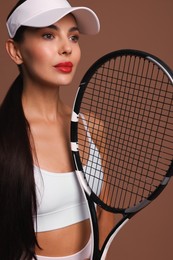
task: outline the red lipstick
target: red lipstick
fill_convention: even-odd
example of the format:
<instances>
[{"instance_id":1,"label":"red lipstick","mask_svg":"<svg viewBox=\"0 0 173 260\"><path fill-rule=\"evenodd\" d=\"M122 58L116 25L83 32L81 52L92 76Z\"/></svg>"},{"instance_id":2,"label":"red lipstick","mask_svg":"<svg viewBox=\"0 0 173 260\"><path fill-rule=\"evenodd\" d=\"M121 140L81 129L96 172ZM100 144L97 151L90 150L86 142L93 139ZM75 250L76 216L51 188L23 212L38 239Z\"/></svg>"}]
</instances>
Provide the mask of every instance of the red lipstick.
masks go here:
<instances>
[{"instance_id":1,"label":"red lipstick","mask_svg":"<svg viewBox=\"0 0 173 260\"><path fill-rule=\"evenodd\" d=\"M73 64L70 62L61 62L63 63L59 63L53 67L57 68L56 69L64 73L70 73L72 70Z\"/></svg>"}]
</instances>

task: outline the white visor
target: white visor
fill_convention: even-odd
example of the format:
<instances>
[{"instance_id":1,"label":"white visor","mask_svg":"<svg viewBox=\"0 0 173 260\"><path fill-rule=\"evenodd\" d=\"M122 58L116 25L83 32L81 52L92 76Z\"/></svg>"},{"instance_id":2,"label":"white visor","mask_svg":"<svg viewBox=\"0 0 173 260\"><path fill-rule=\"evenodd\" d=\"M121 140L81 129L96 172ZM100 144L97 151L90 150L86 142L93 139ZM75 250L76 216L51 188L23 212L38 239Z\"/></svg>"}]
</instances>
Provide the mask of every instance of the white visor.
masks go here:
<instances>
[{"instance_id":1,"label":"white visor","mask_svg":"<svg viewBox=\"0 0 173 260\"><path fill-rule=\"evenodd\" d=\"M16 8L12 14L11 14L6 23L9 35L12 39L14 37L19 27L23 26L36 27L38 28L50 26L62 18L67 14L72 13L76 19L80 33L85 34L94 34L98 33L100 29L100 25L99 20L96 14L90 9L86 7L73 7L65 0L27 0Z\"/></svg>"}]
</instances>

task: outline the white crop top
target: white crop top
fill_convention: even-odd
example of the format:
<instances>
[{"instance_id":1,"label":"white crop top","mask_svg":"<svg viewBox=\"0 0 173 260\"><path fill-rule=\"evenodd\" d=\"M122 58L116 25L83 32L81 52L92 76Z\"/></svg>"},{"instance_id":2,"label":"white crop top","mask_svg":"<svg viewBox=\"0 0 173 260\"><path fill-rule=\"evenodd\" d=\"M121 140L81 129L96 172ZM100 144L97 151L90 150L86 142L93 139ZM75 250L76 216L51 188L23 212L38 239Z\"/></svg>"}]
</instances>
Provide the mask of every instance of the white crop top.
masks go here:
<instances>
[{"instance_id":1,"label":"white crop top","mask_svg":"<svg viewBox=\"0 0 173 260\"><path fill-rule=\"evenodd\" d=\"M87 204L86 199L80 186L79 185L75 172L61 173L54 173L46 171L34 166L35 179L36 185L36 191L38 207L37 208L37 228L35 220L35 229L37 232L41 232L60 228L65 227L83 220L89 218L89 213Z\"/></svg>"},{"instance_id":2,"label":"white crop top","mask_svg":"<svg viewBox=\"0 0 173 260\"><path fill-rule=\"evenodd\" d=\"M36 188L37 204L37 222L35 218L35 231L40 232L53 230L65 227L89 218L89 211L87 202L83 191L79 184L77 177L75 172L59 173L55 173L49 172L38 167L34 165L34 172ZM88 132L88 140L90 144L90 157L88 161L88 166L93 157L96 161L98 170L94 171L94 175L98 174L100 178L101 161L98 149L96 147ZM96 183L97 190L94 192L98 195L100 192L102 181L99 181L99 183ZM85 128L87 126L84 117L82 116ZM87 172L87 164L84 168L84 171ZM93 182L93 178L91 176L89 181Z\"/></svg>"}]
</instances>

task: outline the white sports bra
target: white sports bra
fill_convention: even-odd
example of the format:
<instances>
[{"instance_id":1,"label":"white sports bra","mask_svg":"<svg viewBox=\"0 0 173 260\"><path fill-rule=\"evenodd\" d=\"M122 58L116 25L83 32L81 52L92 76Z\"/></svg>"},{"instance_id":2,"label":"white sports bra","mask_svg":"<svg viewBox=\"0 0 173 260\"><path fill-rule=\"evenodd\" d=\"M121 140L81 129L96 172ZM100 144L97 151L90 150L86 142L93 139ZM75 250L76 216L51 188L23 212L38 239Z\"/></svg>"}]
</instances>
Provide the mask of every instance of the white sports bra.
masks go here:
<instances>
[{"instance_id":1,"label":"white sports bra","mask_svg":"<svg viewBox=\"0 0 173 260\"><path fill-rule=\"evenodd\" d=\"M78 182L77 177L75 172L57 173L49 172L38 167L34 165L34 172L36 188L37 204L37 220L34 216L35 231L40 232L53 230L65 227L84 220L89 218L89 211L87 202L83 191ZM100 157L99 152L91 138L90 134L88 134L88 140L90 144L90 157L88 163L92 157L96 158L98 167L98 173L100 177L100 173L101 161ZM98 195L101 189L102 181L99 181L99 190L96 183L97 190L95 191ZM85 129L87 126L84 117L82 116L84 123ZM88 172L87 171L87 166L86 164L84 171ZM97 175L97 170L93 173ZM90 176L90 180L92 183L92 179ZM98 164L98 160L100 161Z\"/></svg>"},{"instance_id":2,"label":"white sports bra","mask_svg":"<svg viewBox=\"0 0 173 260\"><path fill-rule=\"evenodd\" d=\"M78 181L75 172L63 173L55 173L49 172L34 166L35 179L36 185L36 191L38 207L37 208L37 228L35 220L35 231L40 232L61 228L81 221L85 219L89 218L89 214L86 200L83 193L81 188L78 183Z\"/></svg>"}]
</instances>

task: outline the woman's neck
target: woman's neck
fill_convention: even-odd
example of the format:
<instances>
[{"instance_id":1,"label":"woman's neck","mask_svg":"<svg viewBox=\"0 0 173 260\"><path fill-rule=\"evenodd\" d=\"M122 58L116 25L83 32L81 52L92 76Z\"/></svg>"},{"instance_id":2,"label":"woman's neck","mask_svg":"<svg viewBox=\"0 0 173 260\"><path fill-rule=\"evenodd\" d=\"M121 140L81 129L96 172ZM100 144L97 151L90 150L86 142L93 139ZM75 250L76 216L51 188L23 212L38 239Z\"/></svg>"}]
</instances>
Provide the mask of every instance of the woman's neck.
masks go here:
<instances>
[{"instance_id":1,"label":"woman's neck","mask_svg":"<svg viewBox=\"0 0 173 260\"><path fill-rule=\"evenodd\" d=\"M59 87L45 88L31 87L29 88L25 87L23 93L22 98L22 102L25 115L28 120L35 119L43 120L48 121L56 121L58 117L63 115L63 114L66 109L66 105L64 105L60 98L59 89Z\"/></svg>"}]
</instances>

